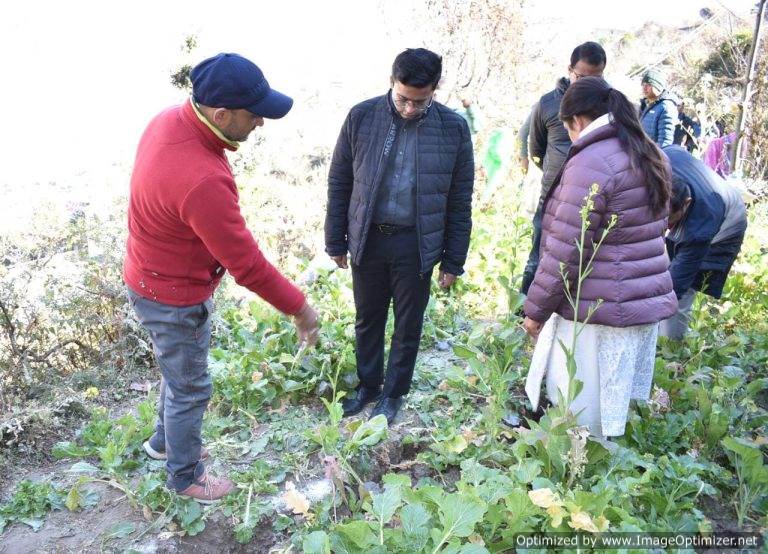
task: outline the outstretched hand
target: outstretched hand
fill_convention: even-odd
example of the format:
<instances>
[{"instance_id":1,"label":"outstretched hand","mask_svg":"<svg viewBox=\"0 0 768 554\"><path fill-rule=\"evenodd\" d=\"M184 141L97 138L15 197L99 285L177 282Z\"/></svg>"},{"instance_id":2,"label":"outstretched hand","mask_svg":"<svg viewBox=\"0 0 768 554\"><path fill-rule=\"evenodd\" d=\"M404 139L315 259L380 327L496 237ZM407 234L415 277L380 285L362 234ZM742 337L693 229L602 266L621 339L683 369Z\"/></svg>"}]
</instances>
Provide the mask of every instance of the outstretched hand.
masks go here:
<instances>
[{"instance_id":1,"label":"outstretched hand","mask_svg":"<svg viewBox=\"0 0 768 554\"><path fill-rule=\"evenodd\" d=\"M306 302L301 310L296 314L294 319L299 343L303 346L309 347L314 346L317 342L319 334L319 324L317 312Z\"/></svg>"}]
</instances>

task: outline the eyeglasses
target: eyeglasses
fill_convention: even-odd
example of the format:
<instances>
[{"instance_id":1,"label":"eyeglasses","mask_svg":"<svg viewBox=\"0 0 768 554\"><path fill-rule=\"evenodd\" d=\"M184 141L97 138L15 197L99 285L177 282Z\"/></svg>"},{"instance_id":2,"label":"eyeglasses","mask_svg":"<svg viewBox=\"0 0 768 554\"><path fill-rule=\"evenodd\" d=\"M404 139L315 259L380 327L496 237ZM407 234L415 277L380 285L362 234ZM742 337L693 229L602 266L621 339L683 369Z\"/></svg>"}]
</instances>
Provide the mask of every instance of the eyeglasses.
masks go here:
<instances>
[{"instance_id":1,"label":"eyeglasses","mask_svg":"<svg viewBox=\"0 0 768 554\"><path fill-rule=\"evenodd\" d=\"M602 73L598 74L591 74L593 75L579 73L572 69L570 71L573 77L573 80L576 81L582 78L587 77L602 77Z\"/></svg>"},{"instance_id":2,"label":"eyeglasses","mask_svg":"<svg viewBox=\"0 0 768 554\"><path fill-rule=\"evenodd\" d=\"M431 105L433 101L433 95L426 99L417 101L405 98L398 94L392 91L392 98L393 102L398 109L405 109L409 104L415 112L425 112Z\"/></svg>"}]
</instances>

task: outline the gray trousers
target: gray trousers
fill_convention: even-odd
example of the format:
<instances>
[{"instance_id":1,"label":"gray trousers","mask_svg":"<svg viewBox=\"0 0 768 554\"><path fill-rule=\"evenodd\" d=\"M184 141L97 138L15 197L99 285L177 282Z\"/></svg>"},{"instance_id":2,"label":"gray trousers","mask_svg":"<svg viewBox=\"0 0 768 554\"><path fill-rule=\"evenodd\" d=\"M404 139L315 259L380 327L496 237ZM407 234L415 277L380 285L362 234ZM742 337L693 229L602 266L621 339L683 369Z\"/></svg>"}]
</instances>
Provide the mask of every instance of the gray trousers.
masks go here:
<instances>
[{"instance_id":1,"label":"gray trousers","mask_svg":"<svg viewBox=\"0 0 768 554\"><path fill-rule=\"evenodd\" d=\"M156 428L150 442L152 448L167 455L166 466L169 486L179 492L185 489L204 473L205 467L200 460L202 419L212 392L212 383L208 372L207 361L211 335L210 315L213 307L212 299L192 306L180 307L163 304L144 298L129 289L129 302L142 326L148 331L162 376Z\"/></svg>"},{"instance_id":2,"label":"gray trousers","mask_svg":"<svg viewBox=\"0 0 768 554\"><path fill-rule=\"evenodd\" d=\"M696 292L693 288L689 288L679 300L677 313L670 318L660 322L659 335L664 336L677 341L682 340L688 329L690 321L692 309L696 294Z\"/></svg>"}]
</instances>

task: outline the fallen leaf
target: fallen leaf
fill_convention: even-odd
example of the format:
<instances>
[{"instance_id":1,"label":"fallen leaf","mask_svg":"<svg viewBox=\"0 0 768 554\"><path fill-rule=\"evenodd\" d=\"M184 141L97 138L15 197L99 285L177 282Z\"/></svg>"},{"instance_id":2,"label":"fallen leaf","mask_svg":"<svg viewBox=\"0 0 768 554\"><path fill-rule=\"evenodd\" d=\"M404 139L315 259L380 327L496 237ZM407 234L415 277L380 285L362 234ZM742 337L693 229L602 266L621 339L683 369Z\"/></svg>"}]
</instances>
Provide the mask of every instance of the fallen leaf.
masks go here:
<instances>
[{"instance_id":1,"label":"fallen leaf","mask_svg":"<svg viewBox=\"0 0 768 554\"><path fill-rule=\"evenodd\" d=\"M291 509L293 513L302 515L306 517L309 516L309 508L310 504L308 499L303 494L296 490L295 485L290 480L286 484L286 489L282 497L287 507Z\"/></svg>"},{"instance_id":2,"label":"fallen leaf","mask_svg":"<svg viewBox=\"0 0 768 554\"><path fill-rule=\"evenodd\" d=\"M485 545L485 543L483 539L480 535L476 534L473 534L468 537L469 542L473 544L480 545Z\"/></svg>"},{"instance_id":3,"label":"fallen leaf","mask_svg":"<svg viewBox=\"0 0 768 554\"><path fill-rule=\"evenodd\" d=\"M593 533L599 532L598 528L593 521L590 515L583 511L571 512L569 526L574 529L587 531Z\"/></svg>"},{"instance_id":4,"label":"fallen leaf","mask_svg":"<svg viewBox=\"0 0 768 554\"><path fill-rule=\"evenodd\" d=\"M263 373L258 371L254 371L252 375L252 382L254 383L258 383L263 377Z\"/></svg>"},{"instance_id":5,"label":"fallen leaf","mask_svg":"<svg viewBox=\"0 0 768 554\"><path fill-rule=\"evenodd\" d=\"M548 508L551 506L556 505L561 506L563 502L559 499L558 495L548 488L540 488L528 492L528 495L533 504L542 508Z\"/></svg>"}]
</instances>

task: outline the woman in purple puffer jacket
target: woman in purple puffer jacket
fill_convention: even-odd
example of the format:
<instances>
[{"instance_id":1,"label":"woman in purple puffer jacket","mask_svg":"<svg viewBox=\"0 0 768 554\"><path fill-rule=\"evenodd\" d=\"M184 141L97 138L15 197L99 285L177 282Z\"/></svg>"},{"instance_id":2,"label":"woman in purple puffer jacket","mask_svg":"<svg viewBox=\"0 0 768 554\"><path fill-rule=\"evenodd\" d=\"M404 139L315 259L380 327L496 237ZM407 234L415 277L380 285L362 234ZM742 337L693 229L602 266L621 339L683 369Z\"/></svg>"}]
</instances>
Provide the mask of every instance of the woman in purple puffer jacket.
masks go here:
<instances>
[{"instance_id":1,"label":"woman in purple puffer jacket","mask_svg":"<svg viewBox=\"0 0 768 554\"><path fill-rule=\"evenodd\" d=\"M671 173L665 156L643 131L635 110L625 96L599 77L586 77L571 84L561 103L560 116L573 142L561 173L550 191L544 209L540 264L524 305L526 330L537 342L525 388L535 408L538 404L541 381L546 379L548 398L557 404L559 389L567 398L568 379L565 354L560 344L570 347L575 325L578 336L575 351L577 378L584 386L570 406L580 425L588 426L591 434L599 439L624 433L630 399L647 400L651 387L659 322L674 315L677 307L663 238L667 225ZM566 272L569 291L574 296L580 256L576 244L581 232L581 211L592 188L596 186L585 243L584 264L588 261L612 219L616 219L594 257L593 268L584 281L576 314L569 303L561 268ZM598 306L588 318L589 309Z\"/></svg>"}]
</instances>

